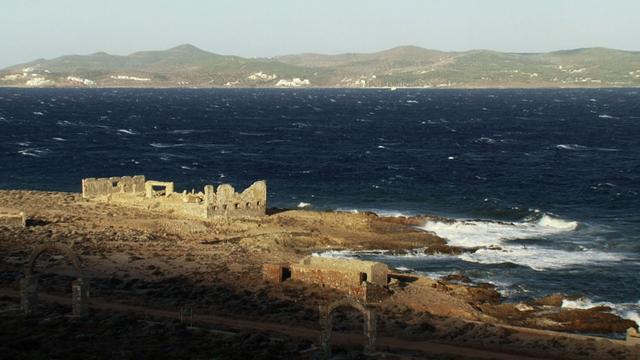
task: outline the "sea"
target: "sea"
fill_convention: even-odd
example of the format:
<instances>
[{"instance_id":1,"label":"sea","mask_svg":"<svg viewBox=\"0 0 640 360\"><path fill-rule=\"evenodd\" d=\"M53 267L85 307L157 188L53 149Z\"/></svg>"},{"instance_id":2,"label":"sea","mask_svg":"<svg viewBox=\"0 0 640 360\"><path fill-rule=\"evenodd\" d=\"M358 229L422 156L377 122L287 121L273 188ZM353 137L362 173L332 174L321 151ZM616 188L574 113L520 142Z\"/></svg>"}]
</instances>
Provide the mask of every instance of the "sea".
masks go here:
<instances>
[{"instance_id":1,"label":"sea","mask_svg":"<svg viewBox=\"0 0 640 360\"><path fill-rule=\"evenodd\" d=\"M575 309L607 304L615 314L640 322L640 89L544 89L522 90L374 89L30 89L1 88L0 92L0 188L80 192L82 178L144 174L150 179L175 181L178 190L201 190L205 184L231 183L239 190L259 179L268 180L270 207L375 212L382 216L438 215L451 221L427 221L418 228L439 235L455 246L482 248L476 252L459 255L426 255L418 249L401 255L380 251L358 252L326 252L318 255L374 259L403 270L438 277L460 272L475 281L495 284L507 301L518 302L559 292L574 297L562 306Z\"/></svg>"}]
</instances>

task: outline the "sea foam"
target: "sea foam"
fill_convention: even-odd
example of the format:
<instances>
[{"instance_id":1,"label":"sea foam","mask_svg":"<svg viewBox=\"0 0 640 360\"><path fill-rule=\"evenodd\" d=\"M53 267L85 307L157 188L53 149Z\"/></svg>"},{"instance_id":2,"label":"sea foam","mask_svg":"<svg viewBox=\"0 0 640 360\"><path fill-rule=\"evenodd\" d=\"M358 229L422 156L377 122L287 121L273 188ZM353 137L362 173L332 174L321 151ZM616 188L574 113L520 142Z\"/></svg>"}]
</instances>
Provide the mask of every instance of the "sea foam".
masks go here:
<instances>
[{"instance_id":1,"label":"sea foam","mask_svg":"<svg viewBox=\"0 0 640 360\"><path fill-rule=\"evenodd\" d=\"M636 303L622 303L600 302L594 302L588 298L585 297L573 300L564 299L562 303L562 308L577 309L589 309L594 307L603 306L611 308L613 313L623 318L635 321L640 327L640 300Z\"/></svg>"},{"instance_id":2,"label":"sea foam","mask_svg":"<svg viewBox=\"0 0 640 360\"><path fill-rule=\"evenodd\" d=\"M474 252L461 254L457 257L464 261L485 264L492 264L511 263L529 267L534 270L541 271L571 267L578 265L614 262L626 259L624 254L597 251L583 248L577 251L572 251L531 246L517 245L509 242L510 240L542 238L574 231L578 228L579 222L562 219L545 214L535 221L507 222L480 220L428 221L421 229L431 232L447 240L448 245L470 248L481 248Z\"/></svg>"},{"instance_id":3,"label":"sea foam","mask_svg":"<svg viewBox=\"0 0 640 360\"><path fill-rule=\"evenodd\" d=\"M554 217L545 214L538 220L534 222L508 222L484 220L427 221L425 225L418 228L434 233L439 236L448 240L448 244L453 246L472 247L500 246L502 241L516 239L526 239L537 238L574 230L578 227L578 223L574 221L569 221Z\"/></svg>"},{"instance_id":4,"label":"sea foam","mask_svg":"<svg viewBox=\"0 0 640 360\"><path fill-rule=\"evenodd\" d=\"M498 250L488 249L480 249L472 253L465 253L458 256L463 261L485 264L495 264L510 263L525 266L537 271L554 270L573 267L573 266L587 264L609 263L624 260L625 256L621 254L602 252L593 250L575 251L570 251L528 246L505 246Z\"/></svg>"}]
</instances>

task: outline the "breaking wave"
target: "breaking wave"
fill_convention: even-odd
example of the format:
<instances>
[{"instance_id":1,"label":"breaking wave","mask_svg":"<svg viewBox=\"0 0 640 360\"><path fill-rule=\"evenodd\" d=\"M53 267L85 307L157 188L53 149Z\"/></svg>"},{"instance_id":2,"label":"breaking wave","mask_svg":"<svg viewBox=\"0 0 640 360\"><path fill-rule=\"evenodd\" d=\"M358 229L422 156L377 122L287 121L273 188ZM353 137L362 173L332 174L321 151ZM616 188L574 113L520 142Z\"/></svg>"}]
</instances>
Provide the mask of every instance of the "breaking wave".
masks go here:
<instances>
[{"instance_id":1,"label":"breaking wave","mask_svg":"<svg viewBox=\"0 0 640 360\"><path fill-rule=\"evenodd\" d=\"M566 220L544 214L536 220L519 222L506 222L481 220L428 221L421 229L431 232L447 240L448 245L469 248L481 248L473 252L461 254L457 257L463 261L484 264L495 264L510 263L525 266L537 271L541 271L565 268L585 264L593 264L614 262L626 259L624 254L604 252L582 248L576 251L571 251L559 249L551 249L533 245L527 246L510 243L510 240L543 238L574 231L579 227L579 222Z\"/></svg>"},{"instance_id":2,"label":"breaking wave","mask_svg":"<svg viewBox=\"0 0 640 360\"><path fill-rule=\"evenodd\" d=\"M527 239L543 237L574 230L578 227L578 222L574 221L569 221L554 217L545 214L536 221L530 222L508 222L484 220L429 221L420 228L433 233L448 240L448 245L473 248L476 247L499 246L503 240Z\"/></svg>"},{"instance_id":3,"label":"breaking wave","mask_svg":"<svg viewBox=\"0 0 640 360\"><path fill-rule=\"evenodd\" d=\"M627 258L622 254L602 252L593 250L574 251L570 251L537 247L513 246L506 246L499 249L480 249L472 253L465 253L458 256L462 261L473 262L483 264L496 264L509 263L526 266L537 271L554 270L572 267L577 265L607 263L619 261Z\"/></svg>"},{"instance_id":4,"label":"breaking wave","mask_svg":"<svg viewBox=\"0 0 640 360\"><path fill-rule=\"evenodd\" d=\"M611 308L612 312L620 317L634 321L640 326L640 300L636 303L622 303L600 302L594 302L588 298L582 298L571 300L565 299L562 303L562 308L577 309L589 309L594 307L605 306Z\"/></svg>"}]
</instances>

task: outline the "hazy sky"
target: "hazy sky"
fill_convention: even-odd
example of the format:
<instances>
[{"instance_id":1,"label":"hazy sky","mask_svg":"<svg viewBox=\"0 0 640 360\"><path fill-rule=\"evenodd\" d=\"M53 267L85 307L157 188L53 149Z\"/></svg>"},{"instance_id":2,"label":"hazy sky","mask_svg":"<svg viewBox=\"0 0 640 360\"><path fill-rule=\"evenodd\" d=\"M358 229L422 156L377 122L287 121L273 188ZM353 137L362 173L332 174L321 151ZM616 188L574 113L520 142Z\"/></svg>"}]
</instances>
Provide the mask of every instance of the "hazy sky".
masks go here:
<instances>
[{"instance_id":1,"label":"hazy sky","mask_svg":"<svg viewBox=\"0 0 640 360\"><path fill-rule=\"evenodd\" d=\"M0 67L41 58L51 58L66 54L85 54L101 51L117 54L126 54L140 50L166 49L182 43L190 43L212 52L253 57L260 57L305 52L337 53L346 52L370 52L407 44L442 50L490 49L504 51L531 52L583 47L600 46L630 50L640 50L640 0L339 0L243 0L223 1L209 0L0 0Z\"/></svg>"}]
</instances>

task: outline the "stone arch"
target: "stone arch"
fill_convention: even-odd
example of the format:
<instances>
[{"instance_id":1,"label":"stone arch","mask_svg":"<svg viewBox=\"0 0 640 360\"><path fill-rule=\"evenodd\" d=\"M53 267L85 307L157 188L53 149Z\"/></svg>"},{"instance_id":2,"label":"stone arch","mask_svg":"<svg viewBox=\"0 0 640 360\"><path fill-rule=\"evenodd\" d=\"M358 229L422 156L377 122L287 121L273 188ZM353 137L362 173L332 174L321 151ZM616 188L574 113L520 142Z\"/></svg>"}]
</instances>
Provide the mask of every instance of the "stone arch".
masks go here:
<instances>
[{"instance_id":1,"label":"stone arch","mask_svg":"<svg viewBox=\"0 0 640 360\"><path fill-rule=\"evenodd\" d=\"M325 306L320 305L320 321L322 330L321 335L321 347L327 357L331 357L331 340L333 328L333 317L337 309L346 308L353 308L360 312L364 318L364 334L367 338L367 342L364 347L364 353L373 353L375 350L375 343L377 335L376 316L375 308L369 304L363 303L357 300L347 298L339 300Z\"/></svg>"},{"instance_id":2,"label":"stone arch","mask_svg":"<svg viewBox=\"0 0 640 360\"><path fill-rule=\"evenodd\" d=\"M34 275L34 270L36 262L41 255L47 252L53 252L62 253L71 263L77 276L76 280L72 282L72 315L82 317L86 316L88 312L89 282L85 277L82 270L80 257L74 252L70 246L58 243L45 243L34 248L29 257L25 268L24 275L20 282L21 292L21 307L24 312L28 314L33 313L37 305L38 276Z\"/></svg>"},{"instance_id":3,"label":"stone arch","mask_svg":"<svg viewBox=\"0 0 640 360\"><path fill-rule=\"evenodd\" d=\"M32 251L27 262L24 274L26 278L32 277L37 259L46 252L58 252L63 254L71 263L78 277L83 279L80 257L74 252L70 246L58 243L46 243L38 246Z\"/></svg>"}]
</instances>

